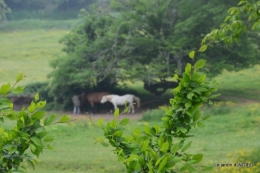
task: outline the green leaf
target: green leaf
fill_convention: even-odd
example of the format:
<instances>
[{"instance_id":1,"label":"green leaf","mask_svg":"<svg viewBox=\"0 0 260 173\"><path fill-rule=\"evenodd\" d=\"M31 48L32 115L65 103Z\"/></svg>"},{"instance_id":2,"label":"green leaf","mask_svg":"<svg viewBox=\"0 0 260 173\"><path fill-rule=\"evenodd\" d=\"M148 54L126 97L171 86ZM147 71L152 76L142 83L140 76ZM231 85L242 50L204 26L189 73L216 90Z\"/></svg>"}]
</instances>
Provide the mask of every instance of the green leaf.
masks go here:
<instances>
[{"instance_id":1,"label":"green leaf","mask_svg":"<svg viewBox=\"0 0 260 173\"><path fill-rule=\"evenodd\" d=\"M207 120L210 116L211 115L208 115L202 118L203 120Z\"/></svg>"},{"instance_id":2,"label":"green leaf","mask_svg":"<svg viewBox=\"0 0 260 173\"><path fill-rule=\"evenodd\" d=\"M144 128L144 132L149 135L151 135L150 127L147 125L145 125Z\"/></svg>"},{"instance_id":3,"label":"green leaf","mask_svg":"<svg viewBox=\"0 0 260 173\"><path fill-rule=\"evenodd\" d=\"M118 118L119 114L119 108L115 108L117 109L114 111L114 114L115 118Z\"/></svg>"},{"instance_id":4,"label":"green leaf","mask_svg":"<svg viewBox=\"0 0 260 173\"><path fill-rule=\"evenodd\" d=\"M192 100L192 98L194 95L194 93L190 92L189 94L188 92L187 98L191 100Z\"/></svg>"},{"instance_id":5,"label":"green leaf","mask_svg":"<svg viewBox=\"0 0 260 173\"><path fill-rule=\"evenodd\" d=\"M34 97L35 101L38 101L39 99L39 93L37 92Z\"/></svg>"},{"instance_id":6,"label":"green leaf","mask_svg":"<svg viewBox=\"0 0 260 173\"><path fill-rule=\"evenodd\" d=\"M55 115L51 115L51 116L45 119L44 121L44 125L47 126L54 122L54 120L55 120L57 116Z\"/></svg>"},{"instance_id":7,"label":"green leaf","mask_svg":"<svg viewBox=\"0 0 260 173\"><path fill-rule=\"evenodd\" d=\"M201 154L197 154L193 156L192 160L193 160L197 161L193 163L196 164L198 163L203 159L203 155Z\"/></svg>"},{"instance_id":8,"label":"green leaf","mask_svg":"<svg viewBox=\"0 0 260 173\"><path fill-rule=\"evenodd\" d=\"M97 124L101 129L103 125L103 120L104 119L100 118L97 123Z\"/></svg>"},{"instance_id":9,"label":"green leaf","mask_svg":"<svg viewBox=\"0 0 260 173\"><path fill-rule=\"evenodd\" d=\"M36 108L36 104L33 102L32 101L29 107L28 106L28 110L31 114L32 113L34 112Z\"/></svg>"},{"instance_id":10,"label":"green leaf","mask_svg":"<svg viewBox=\"0 0 260 173\"><path fill-rule=\"evenodd\" d=\"M205 66L206 60L201 59L199 60L194 64L194 68L198 70L199 69L203 68Z\"/></svg>"},{"instance_id":11,"label":"green leaf","mask_svg":"<svg viewBox=\"0 0 260 173\"><path fill-rule=\"evenodd\" d=\"M207 47L207 45L202 45L198 51L198 52L202 52L206 51Z\"/></svg>"},{"instance_id":12,"label":"green leaf","mask_svg":"<svg viewBox=\"0 0 260 173\"><path fill-rule=\"evenodd\" d=\"M104 142L101 142L101 143L104 147L108 147L110 145Z\"/></svg>"},{"instance_id":13,"label":"green leaf","mask_svg":"<svg viewBox=\"0 0 260 173\"><path fill-rule=\"evenodd\" d=\"M200 127L205 127L205 125L203 123L199 122L197 122L197 126Z\"/></svg>"},{"instance_id":14,"label":"green leaf","mask_svg":"<svg viewBox=\"0 0 260 173\"><path fill-rule=\"evenodd\" d=\"M183 72L183 77L184 81L188 83L189 81L190 83L190 75L189 74L185 72L184 74Z\"/></svg>"},{"instance_id":15,"label":"green leaf","mask_svg":"<svg viewBox=\"0 0 260 173\"><path fill-rule=\"evenodd\" d=\"M66 123L70 120L70 116L66 115L64 115L61 117L60 118L59 122L62 123Z\"/></svg>"},{"instance_id":16,"label":"green leaf","mask_svg":"<svg viewBox=\"0 0 260 173\"><path fill-rule=\"evenodd\" d=\"M147 151L146 150L149 145L149 140L147 139L142 142L142 146L141 150L143 151Z\"/></svg>"},{"instance_id":17,"label":"green leaf","mask_svg":"<svg viewBox=\"0 0 260 173\"><path fill-rule=\"evenodd\" d=\"M39 138L35 137L32 137L31 140L35 145L42 147L42 142Z\"/></svg>"},{"instance_id":18,"label":"green leaf","mask_svg":"<svg viewBox=\"0 0 260 173\"><path fill-rule=\"evenodd\" d=\"M15 94L20 94L22 91L23 93L23 91L25 87L19 86L17 87L12 89L11 92Z\"/></svg>"},{"instance_id":19,"label":"green leaf","mask_svg":"<svg viewBox=\"0 0 260 173\"><path fill-rule=\"evenodd\" d=\"M30 165L32 165L30 166L34 169L32 170L35 170L34 163L31 159L26 159L27 163Z\"/></svg>"},{"instance_id":20,"label":"green leaf","mask_svg":"<svg viewBox=\"0 0 260 173\"><path fill-rule=\"evenodd\" d=\"M167 159L169 158L165 157L161 162L159 165L158 171L160 172L165 166L167 162Z\"/></svg>"},{"instance_id":21,"label":"green leaf","mask_svg":"<svg viewBox=\"0 0 260 173\"><path fill-rule=\"evenodd\" d=\"M45 101L40 101L36 103L36 107L40 109L41 108L45 107L46 103L46 99Z\"/></svg>"},{"instance_id":22,"label":"green leaf","mask_svg":"<svg viewBox=\"0 0 260 173\"><path fill-rule=\"evenodd\" d=\"M192 67L190 63L187 63L186 67L185 68L185 72L189 74L191 71Z\"/></svg>"},{"instance_id":23,"label":"green leaf","mask_svg":"<svg viewBox=\"0 0 260 173\"><path fill-rule=\"evenodd\" d=\"M32 116L31 118L34 120L39 120L44 117L45 113L45 111L37 111L39 112L35 112Z\"/></svg>"},{"instance_id":24,"label":"green leaf","mask_svg":"<svg viewBox=\"0 0 260 173\"><path fill-rule=\"evenodd\" d=\"M18 74L16 78L16 82L18 82L22 80L24 76L25 75L21 73L19 74Z\"/></svg>"},{"instance_id":25,"label":"green leaf","mask_svg":"<svg viewBox=\"0 0 260 173\"><path fill-rule=\"evenodd\" d=\"M123 126L128 124L130 121L130 119L129 118L125 118L123 119L118 123Z\"/></svg>"},{"instance_id":26,"label":"green leaf","mask_svg":"<svg viewBox=\"0 0 260 173\"><path fill-rule=\"evenodd\" d=\"M52 136L48 136L44 138L44 142L52 142L54 139L54 137Z\"/></svg>"},{"instance_id":27,"label":"green leaf","mask_svg":"<svg viewBox=\"0 0 260 173\"><path fill-rule=\"evenodd\" d=\"M200 83L204 82L206 78L206 74L201 75L198 79L197 82Z\"/></svg>"},{"instance_id":28,"label":"green leaf","mask_svg":"<svg viewBox=\"0 0 260 173\"><path fill-rule=\"evenodd\" d=\"M34 152L36 148L34 148L36 147L32 144L29 145L31 151Z\"/></svg>"},{"instance_id":29,"label":"green leaf","mask_svg":"<svg viewBox=\"0 0 260 173\"><path fill-rule=\"evenodd\" d=\"M122 136L122 131L119 130L117 131L112 135L115 136Z\"/></svg>"},{"instance_id":30,"label":"green leaf","mask_svg":"<svg viewBox=\"0 0 260 173\"><path fill-rule=\"evenodd\" d=\"M185 103L185 108L187 108L191 107L192 104L191 101L189 101Z\"/></svg>"},{"instance_id":31,"label":"green leaf","mask_svg":"<svg viewBox=\"0 0 260 173\"><path fill-rule=\"evenodd\" d=\"M5 84L1 86L0 90L0 94L3 95L7 94L11 88L11 87L10 83L6 84Z\"/></svg>"},{"instance_id":32,"label":"green leaf","mask_svg":"<svg viewBox=\"0 0 260 173\"><path fill-rule=\"evenodd\" d=\"M197 111L194 113L193 120L194 122L198 120L200 117L200 113L201 112Z\"/></svg>"},{"instance_id":33,"label":"green leaf","mask_svg":"<svg viewBox=\"0 0 260 173\"><path fill-rule=\"evenodd\" d=\"M191 51L189 54L189 57L192 59L194 59L195 53L195 51Z\"/></svg>"},{"instance_id":34,"label":"green leaf","mask_svg":"<svg viewBox=\"0 0 260 173\"><path fill-rule=\"evenodd\" d=\"M160 151L163 151L161 152L166 153L168 150L169 146L169 142L167 141L163 143L160 149Z\"/></svg>"},{"instance_id":35,"label":"green leaf","mask_svg":"<svg viewBox=\"0 0 260 173\"><path fill-rule=\"evenodd\" d=\"M173 79L178 80L179 78L180 77L176 74L174 74Z\"/></svg>"},{"instance_id":36,"label":"green leaf","mask_svg":"<svg viewBox=\"0 0 260 173\"><path fill-rule=\"evenodd\" d=\"M187 150L189 147L190 149L190 147L192 143L192 141L189 142L183 147L181 151L183 152Z\"/></svg>"},{"instance_id":37,"label":"green leaf","mask_svg":"<svg viewBox=\"0 0 260 173\"><path fill-rule=\"evenodd\" d=\"M171 154L175 154L179 149L179 143L175 143L177 144L173 144L171 148Z\"/></svg>"},{"instance_id":38,"label":"green leaf","mask_svg":"<svg viewBox=\"0 0 260 173\"><path fill-rule=\"evenodd\" d=\"M209 96L209 98L215 98L221 95L222 94L217 94Z\"/></svg>"}]
</instances>

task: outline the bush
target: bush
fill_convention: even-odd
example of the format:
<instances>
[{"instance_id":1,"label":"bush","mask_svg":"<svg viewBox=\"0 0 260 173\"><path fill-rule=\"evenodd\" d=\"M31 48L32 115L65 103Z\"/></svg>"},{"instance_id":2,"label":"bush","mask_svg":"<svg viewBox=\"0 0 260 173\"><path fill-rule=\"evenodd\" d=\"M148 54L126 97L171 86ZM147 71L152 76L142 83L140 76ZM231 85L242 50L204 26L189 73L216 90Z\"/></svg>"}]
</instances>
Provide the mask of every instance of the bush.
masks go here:
<instances>
[{"instance_id":1,"label":"bush","mask_svg":"<svg viewBox=\"0 0 260 173\"><path fill-rule=\"evenodd\" d=\"M68 116L62 116L58 122L54 122L58 116L52 115L44 119L46 113L42 109L46 106L46 101L41 101L38 93L35 94L34 99L26 110L24 108L20 111L14 111L12 102L6 98L6 95L11 93L18 94L22 92L24 88L20 86L16 87L15 86L18 82L24 78L24 74L19 74L16 79L16 83L12 86L8 83L0 87L0 122L4 123L6 121L14 121L14 127L6 129L1 127L0 130L0 173L22 172L26 172L25 168L21 164L26 161L30 165L34 168L34 164L38 162L30 155L38 156L42 153L44 149L54 149L49 143L54 140L53 136L50 136L48 132L47 127L53 124L60 123L65 123L69 121L70 117Z\"/></svg>"}]
</instances>

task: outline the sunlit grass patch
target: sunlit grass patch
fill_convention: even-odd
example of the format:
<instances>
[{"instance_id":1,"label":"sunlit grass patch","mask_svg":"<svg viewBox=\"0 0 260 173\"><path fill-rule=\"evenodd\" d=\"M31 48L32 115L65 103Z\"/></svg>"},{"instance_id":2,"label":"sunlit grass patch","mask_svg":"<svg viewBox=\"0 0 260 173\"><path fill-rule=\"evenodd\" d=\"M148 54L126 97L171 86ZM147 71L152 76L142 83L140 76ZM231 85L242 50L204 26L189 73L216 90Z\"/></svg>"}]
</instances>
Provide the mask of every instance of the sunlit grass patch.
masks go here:
<instances>
[{"instance_id":1,"label":"sunlit grass patch","mask_svg":"<svg viewBox=\"0 0 260 173\"><path fill-rule=\"evenodd\" d=\"M250 68L246 69L236 72L231 72L224 70L223 73L214 78L219 84L218 89L219 87L219 91L222 95L217 99L226 100L231 100L237 102L243 102L247 101L244 99L248 99L259 100L260 102L260 88L259 90L260 82L259 78L260 74L260 65L255 65Z\"/></svg>"},{"instance_id":2,"label":"sunlit grass patch","mask_svg":"<svg viewBox=\"0 0 260 173\"><path fill-rule=\"evenodd\" d=\"M51 72L52 69L49 65L49 61L56 58L62 54L61 50L62 46L58 41L69 31L61 30L34 30L32 31L21 31L6 33L0 32L0 45L1 43L0 52L1 52L0 57L0 73L1 77L0 84L3 84L7 82L12 82L19 73L23 73L27 76L25 80L19 84L25 84L34 82L39 81L45 81L47 78L47 74Z\"/></svg>"}]
</instances>

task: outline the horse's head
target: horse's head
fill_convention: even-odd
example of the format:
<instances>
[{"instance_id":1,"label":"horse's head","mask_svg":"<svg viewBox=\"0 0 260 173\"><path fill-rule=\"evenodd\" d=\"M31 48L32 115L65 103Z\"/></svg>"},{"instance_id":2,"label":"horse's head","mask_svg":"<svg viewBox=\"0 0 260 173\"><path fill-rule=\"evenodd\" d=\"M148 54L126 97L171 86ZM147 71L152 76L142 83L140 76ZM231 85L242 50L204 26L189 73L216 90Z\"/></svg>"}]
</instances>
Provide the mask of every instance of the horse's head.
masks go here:
<instances>
[{"instance_id":1,"label":"horse's head","mask_svg":"<svg viewBox=\"0 0 260 173\"><path fill-rule=\"evenodd\" d=\"M107 96L103 96L100 102L103 103L107 102L108 101L106 97Z\"/></svg>"}]
</instances>

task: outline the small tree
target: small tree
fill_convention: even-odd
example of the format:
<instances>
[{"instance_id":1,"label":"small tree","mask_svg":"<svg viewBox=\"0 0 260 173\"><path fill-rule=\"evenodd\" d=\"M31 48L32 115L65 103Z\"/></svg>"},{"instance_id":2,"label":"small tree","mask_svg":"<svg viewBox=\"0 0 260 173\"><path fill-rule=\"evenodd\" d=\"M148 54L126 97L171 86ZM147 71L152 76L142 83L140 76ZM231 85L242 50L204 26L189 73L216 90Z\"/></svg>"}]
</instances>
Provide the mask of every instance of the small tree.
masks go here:
<instances>
[{"instance_id":1,"label":"small tree","mask_svg":"<svg viewBox=\"0 0 260 173\"><path fill-rule=\"evenodd\" d=\"M213 103L209 100L218 96L219 95L210 95L218 89L215 88L216 82L205 82L206 74L201 72L200 69L204 67L206 61L201 59L197 61L194 65L188 63L181 78L179 78L177 74L173 77L180 81L178 86L173 90L174 96L170 101L171 106L165 110L165 115L162 119L162 125L160 126L156 124L152 126L147 125L142 129L137 128L129 135L125 135L123 126L127 125L129 121L128 117L122 120L119 120L119 110L115 110L115 118L104 126L102 118L94 125L104 130L104 137L108 139L110 145L114 147L114 151L118 156L120 161L124 163L128 172L136 172L143 173L147 172L152 173L171 173L187 171L191 172L198 171L205 171L210 167L199 168L194 165L198 163L203 159L203 154L190 154L186 152L190 147L193 141L187 142L187 139L192 136L188 134L192 128L199 127L204 127L203 121L207 120L210 116L201 117L200 110L201 105L206 102L210 104ZM101 138L95 139L105 146L109 145ZM203 46L199 49L199 53L205 51L207 47ZM194 59L194 51L189 54L190 58ZM123 113L127 111L126 109Z\"/></svg>"},{"instance_id":2,"label":"small tree","mask_svg":"<svg viewBox=\"0 0 260 173\"><path fill-rule=\"evenodd\" d=\"M27 109L23 108L21 111L17 111L13 110L13 103L5 97L8 93L18 94L23 91L24 87L19 86L15 87L18 82L24 78L24 74L19 74L16 79L16 83L12 86L8 83L0 87L0 122L4 123L7 119L11 121L15 122L15 126L10 129L0 128L0 173L21 172L26 172L26 168L20 165L25 161L34 168L34 164L38 162L30 155L25 151L30 151L34 155L38 157L46 148L52 150L53 148L49 143L54 140L53 136L50 136L47 130L47 127L53 124L60 123L65 123L69 121L70 117L68 116L62 116L58 121L54 122L57 118L57 115L52 115L44 119L45 113L42 109L46 106L46 101L40 101L38 92L35 96L29 107Z\"/></svg>"},{"instance_id":3,"label":"small tree","mask_svg":"<svg viewBox=\"0 0 260 173\"><path fill-rule=\"evenodd\" d=\"M11 12L10 8L7 8L9 7L5 4L4 0L0 0L0 21L5 21L6 19L6 14L10 12Z\"/></svg>"}]
</instances>

